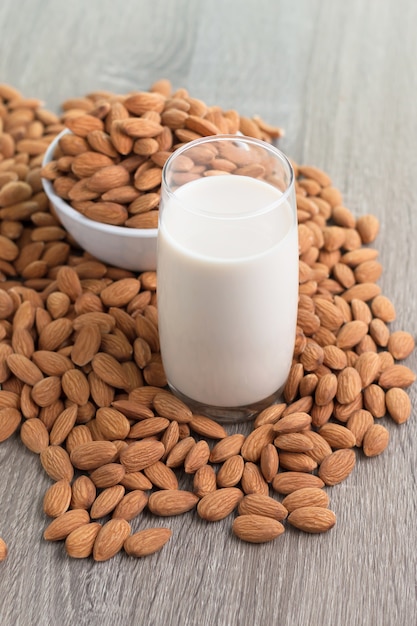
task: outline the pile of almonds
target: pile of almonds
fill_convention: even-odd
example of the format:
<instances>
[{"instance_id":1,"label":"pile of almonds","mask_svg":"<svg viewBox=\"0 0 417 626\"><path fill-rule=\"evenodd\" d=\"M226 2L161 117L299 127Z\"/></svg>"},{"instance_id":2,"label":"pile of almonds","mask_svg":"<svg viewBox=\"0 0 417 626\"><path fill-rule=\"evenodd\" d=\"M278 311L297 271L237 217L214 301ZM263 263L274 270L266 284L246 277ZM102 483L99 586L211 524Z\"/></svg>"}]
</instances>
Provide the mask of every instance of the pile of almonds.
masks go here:
<instances>
[{"instance_id":1,"label":"pile of almonds","mask_svg":"<svg viewBox=\"0 0 417 626\"><path fill-rule=\"evenodd\" d=\"M121 205L129 216L123 225L144 227L151 222L131 222L138 216L157 212L160 176L153 187L143 187L143 175L162 166L168 153L196 136L235 130L270 141L282 133L256 118L250 120L190 98L184 89L172 93L168 81L158 81L149 92L119 96L101 93L65 102L62 117L46 111L37 99L27 99L10 86L0 84L0 442L18 431L23 445L36 454L52 482L43 499L44 514L51 519L44 532L45 540L65 542L65 550L71 557L108 560L123 548L128 555L139 557L158 551L171 537L170 528L148 527L149 517L179 515L195 509L199 517L212 523L235 513L231 528L239 539L256 543L269 541L283 533L287 524L309 533L325 532L336 523L326 488L344 481L353 471L358 455L377 456L388 447L389 431L380 419L388 416L399 425L409 419L412 405L405 389L415 381L415 374L402 362L414 349L414 338L405 331L391 332L389 325L395 318L395 308L377 284L382 272L377 250L370 247L378 232L378 220L370 215L355 219L327 174L315 167L295 165L300 256L298 323L293 362L282 401L259 413L249 434L228 434L223 426L193 411L168 391L159 349L155 271L136 274L103 264L78 248L58 222L42 189L41 172L53 180L57 191L92 218L99 219L91 207L111 203ZM129 178L114 178L112 187L99 189L81 154L104 155L103 145L113 163L102 163L101 168L118 168L129 162ZM40 165L48 143L68 125L82 150L78 154L64 153L45 172ZM137 136L137 122L143 119L162 128L152 137ZM114 110L127 110L134 123L105 123ZM75 187L94 194L94 198L69 198ZM7 546L0 538L0 560L6 558ZM132 102L146 102L149 108L132 110Z\"/></svg>"},{"instance_id":2,"label":"pile of almonds","mask_svg":"<svg viewBox=\"0 0 417 626\"><path fill-rule=\"evenodd\" d=\"M71 132L61 137L53 160L42 169L42 176L52 182L55 193L88 218L104 223L131 228L157 228L160 186L163 166L172 152L185 143L204 136L222 133L233 134L238 132L270 142L282 135L282 130L267 124L257 115L252 119L240 115L234 110L223 111L219 106L208 107L202 100L190 97L184 88L173 93L169 82L163 80L153 85L150 92L137 92L124 96L100 92L63 103L65 125ZM194 174L195 164L184 156L181 163L181 175L186 176ZM211 158L210 168L213 174L233 164L224 160Z\"/></svg>"}]
</instances>

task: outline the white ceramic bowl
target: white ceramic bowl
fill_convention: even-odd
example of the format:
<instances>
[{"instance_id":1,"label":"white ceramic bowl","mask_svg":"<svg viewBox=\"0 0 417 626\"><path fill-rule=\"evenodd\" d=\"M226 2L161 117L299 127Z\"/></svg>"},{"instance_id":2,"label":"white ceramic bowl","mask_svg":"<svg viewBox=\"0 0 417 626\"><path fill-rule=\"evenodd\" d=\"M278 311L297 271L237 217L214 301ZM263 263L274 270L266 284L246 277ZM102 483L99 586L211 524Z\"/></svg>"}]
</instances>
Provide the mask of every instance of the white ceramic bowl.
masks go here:
<instances>
[{"instance_id":1,"label":"white ceramic bowl","mask_svg":"<svg viewBox=\"0 0 417 626\"><path fill-rule=\"evenodd\" d=\"M44 189L56 212L57 216L66 230L81 247L98 259L110 265L133 271L156 270L156 257L157 229L134 229L100 223L87 218L73 208L55 193L51 182L46 179L42 179ZM49 146L44 156L43 165L49 163L52 159L61 135L70 131L65 130L57 136Z\"/></svg>"}]
</instances>

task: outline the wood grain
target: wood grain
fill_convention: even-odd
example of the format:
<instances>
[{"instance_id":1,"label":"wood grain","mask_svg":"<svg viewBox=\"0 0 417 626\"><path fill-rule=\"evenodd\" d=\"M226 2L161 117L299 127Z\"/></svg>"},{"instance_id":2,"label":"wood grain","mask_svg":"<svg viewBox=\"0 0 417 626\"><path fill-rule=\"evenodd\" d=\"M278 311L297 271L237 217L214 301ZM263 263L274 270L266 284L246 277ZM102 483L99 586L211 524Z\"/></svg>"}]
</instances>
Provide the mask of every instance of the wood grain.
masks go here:
<instances>
[{"instance_id":1,"label":"wood grain","mask_svg":"<svg viewBox=\"0 0 417 626\"><path fill-rule=\"evenodd\" d=\"M100 89L122 92L149 86L156 79L168 76L176 87L185 86L195 97L250 115L256 113L287 131L279 146L298 162L316 165L328 171L344 195L344 203L357 215L373 213L380 218L382 229L376 243L385 270L379 284L396 305L397 318L391 327L417 334L417 296L415 272L417 265L417 117L415 113L417 90L417 4L409 0L298 0L199 1L91 0L87 3L80 0L2 0L0 7L0 81L14 84L24 95L42 98L48 108L58 111L62 100ZM4 626L95 625L204 626L303 625L414 626L417 613L416 580L416 504L417 428L415 416L401 427L388 423L392 441L387 452L377 459L360 458L355 472L346 482L328 490L338 521L335 529L323 536L308 536L291 529L270 545L246 545L231 536L231 519L209 525L192 514L156 522L171 526L174 536L161 552L141 561L121 556L102 564L66 559L61 544L48 544L41 539L46 522L42 510L42 496L49 483L37 460L15 437L0 446L0 533L9 544L9 558L0 565L0 623ZM415 354L406 363L417 371ZM416 386L409 392L416 407ZM151 524L146 515L137 528Z\"/></svg>"}]
</instances>

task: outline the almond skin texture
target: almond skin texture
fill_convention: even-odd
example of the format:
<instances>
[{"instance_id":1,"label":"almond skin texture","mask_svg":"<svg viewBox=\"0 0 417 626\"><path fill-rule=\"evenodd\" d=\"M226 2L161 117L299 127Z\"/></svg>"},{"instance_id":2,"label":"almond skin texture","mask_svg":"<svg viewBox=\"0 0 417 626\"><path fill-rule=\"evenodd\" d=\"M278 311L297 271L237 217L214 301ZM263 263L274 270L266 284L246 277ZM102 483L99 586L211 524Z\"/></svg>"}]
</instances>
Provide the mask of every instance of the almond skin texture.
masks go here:
<instances>
[{"instance_id":1,"label":"almond skin texture","mask_svg":"<svg viewBox=\"0 0 417 626\"><path fill-rule=\"evenodd\" d=\"M72 451L70 456L72 464L78 469L85 470L94 470L101 466L114 461L117 455L117 447L111 441L91 441L78 446Z\"/></svg>"},{"instance_id":2,"label":"almond skin texture","mask_svg":"<svg viewBox=\"0 0 417 626\"><path fill-rule=\"evenodd\" d=\"M49 487L44 496L43 503L43 509L46 515L50 517L57 517L63 513L69 508L72 492L70 483L65 480L59 480Z\"/></svg>"},{"instance_id":3,"label":"almond skin texture","mask_svg":"<svg viewBox=\"0 0 417 626\"><path fill-rule=\"evenodd\" d=\"M260 494L248 494L243 497L238 506L238 514L241 515L255 514L271 518L280 521L286 518L288 511L283 504L271 497Z\"/></svg>"},{"instance_id":4,"label":"almond skin texture","mask_svg":"<svg viewBox=\"0 0 417 626\"><path fill-rule=\"evenodd\" d=\"M402 388L391 387L385 394L385 401L388 412L394 421L399 424L406 422L409 418L412 410L410 397L408 395Z\"/></svg>"},{"instance_id":5,"label":"almond skin texture","mask_svg":"<svg viewBox=\"0 0 417 626\"><path fill-rule=\"evenodd\" d=\"M199 500L198 496L191 492L180 490L163 490L152 493L149 498L148 507L153 514L163 516L180 515L194 508Z\"/></svg>"},{"instance_id":6,"label":"almond skin texture","mask_svg":"<svg viewBox=\"0 0 417 626\"><path fill-rule=\"evenodd\" d=\"M75 529L66 537L65 546L66 553L73 558L86 558L91 556L96 538L102 526L97 522L92 522L83 525Z\"/></svg>"},{"instance_id":7,"label":"almond skin texture","mask_svg":"<svg viewBox=\"0 0 417 626\"><path fill-rule=\"evenodd\" d=\"M20 431L20 437L24 445L33 452L38 454L48 447L49 443L49 436L45 424L38 418L33 418L23 421Z\"/></svg>"},{"instance_id":8,"label":"almond skin texture","mask_svg":"<svg viewBox=\"0 0 417 626\"><path fill-rule=\"evenodd\" d=\"M63 513L54 519L52 521L44 531L44 539L50 541L56 541L64 539L75 529L89 522L90 518L87 511L80 509L70 510Z\"/></svg>"},{"instance_id":9,"label":"almond skin texture","mask_svg":"<svg viewBox=\"0 0 417 626\"><path fill-rule=\"evenodd\" d=\"M329 498L327 493L323 489L317 488L304 488L295 491L285 497L282 504L290 513L298 508L310 506L327 508L329 504Z\"/></svg>"},{"instance_id":10,"label":"almond skin texture","mask_svg":"<svg viewBox=\"0 0 417 626\"><path fill-rule=\"evenodd\" d=\"M260 426L252 431L245 440L241 449L241 454L246 461L257 462L259 459L263 448L274 440L275 434L272 424L264 424L266 425Z\"/></svg>"},{"instance_id":11,"label":"almond skin texture","mask_svg":"<svg viewBox=\"0 0 417 626\"><path fill-rule=\"evenodd\" d=\"M93 548L93 557L95 561L102 562L108 560L117 554L122 548L124 543L130 534L131 530L130 524L124 519L119 518L109 520L99 531L95 540Z\"/></svg>"},{"instance_id":12,"label":"almond skin texture","mask_svg":"<svg viewBox=\"0 0 417 626\"><path fill-rule=\"evenodd\" d=\"M328 531L336 524L336 515L330 510L325 508L313 506L307 506L298 508L291 512L287 518L289 523L300 530L310 533L319 533Z\"/></svg>"},{"instance_id":13,"label":"almond skin texture","mask_svg":"<svg viewBox=\"0 0 417 626\"><path fill-rule=\"evenodd\" d=\"M8 551L7 545L4 540L4 539L0 537L0 562L4 561L7 557Z\"/></svg>"},{"instance_id":14,"label":"almond skin texture","mask_svg":"<svg viewBox=\"0 0 417 626\"><path fill-rule=\"evenodd\" d=\"M115 518L122 518L128 521L133 519L143 511L148 501L148 495L143 491L138 489L128 492L119 502L113 512L112 517Z\"/></svg>"},{"instance_id":15,"label":"almond skin texture","mask_svg":"<svg viewBox=\"0 0 417 626\"><path fill-rule=\"evenodd\" d=\"M289 472L281 472L276 475L272 482L273 489L277 492L285 495L291 493L296 490L307 487L313 487L322 488L325 483L320 477L308 473L288 471Z\"/></svg>"},{"instance_id":16,"label":"almond skin texture","mask_svg":"<svg viewBox=\"0 0 417 626\"><path fill-rule=\"evenodd\" d=\"M263 543L271 541L283 533L285 529L283 525L278 521L270 517L254 514L246 514L244 515L239 515L234 521L232 527L233 533L241 540L251 543Z\"/></svg>"},{"instance_id":17,"label":"almond skin texture","mask_svg":"<svg viewBox=\"0 0 417 626\"><path fill-rule=\"evenodd\" d=\"M172 535L172 531L167 528L152 528L142 530L135 533L126 539L123 546L125 551L129 556L136 557L143 557L148 556L162 549L162 548L169 540Z\"/></svg>"},{"instance_id":18,"label":"almond skin texture","mask_svg":"<svg viewBox=\"0 0 417 626\"><path fill-rule=\"evenodd\" d=\"M40 458L41 464L49 477L56 481L63 479L69 481L73 479L74 469L68 454L64 449L59 446L55 446L51 445L41 451Z\"/></svg>"},{"instance_id":19,"label":"almond skin texture","mask_svg":"<svg viewBox=\"0 0 417 626\"><path fill-rule=\"evenodd\" d=\"M319 468L318 473L319 478L327 485L334 485L339 483L346 479L353 470L356 462L355 452L351 449L341 449L334 452L323 460Z\"/></svg>"},{"instance_id":20,"label":"almond skin texture","mask_svg":"<svg viewBox=\"0 0 417 626\"><path fill-rule=\"evenodd\" d=\"M218 521L228 516L237 506L244 495L241 490L235 487L228 487L219 489L203 497L198 504L197 511L201 518L211 522Z\"/></svg>"},{"instance_id":21,"label":"almond skin texture","mask_svg":"<svg viewBox=\"0 0 417 626\"><path fill-rule=\"evenodd\" d=\"M2 442L9 438L17 429L19 427L22 417L20 411L11 407L7 407L0 409L0 442Z\"/></svg>"},{"instance_id":22,"label":"almond skin texture","mask_svg":"<svg viewBox=\"0 0 417 626\"><path fill-rule=\"evenodd\" d=\"M161 459L164 453L165 449L162 443L158 441L146 440L131 443L127 448L121 452L120 461L125 468L126 472L131 472L140 471Z\"/></svg>"},{"instance_id":23,"label":"almond skin texture","mask_svg":"<svg viewBox=\"0 0 417 626\"><path fill-rule=\"evenodd\" d=\"M363 439L363 448L364 454L368 457L373 457L378 455L382 453L387 447L389 443L389 432L383 425L379 424L373 424L366 432Z\"/></svg>"}]
</instances>

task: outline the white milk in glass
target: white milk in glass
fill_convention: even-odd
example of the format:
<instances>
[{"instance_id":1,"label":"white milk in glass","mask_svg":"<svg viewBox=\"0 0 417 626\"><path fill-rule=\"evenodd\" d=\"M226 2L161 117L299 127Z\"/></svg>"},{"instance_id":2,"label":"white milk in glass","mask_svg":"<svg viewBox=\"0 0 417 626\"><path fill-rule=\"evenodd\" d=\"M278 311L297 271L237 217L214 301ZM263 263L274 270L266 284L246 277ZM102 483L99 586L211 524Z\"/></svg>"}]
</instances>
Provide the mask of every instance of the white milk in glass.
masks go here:
<instances>
[{"instance_id":1,"label":"white milk in glass","mask_svg":"<svg viewBox=\"0 0 417 626\"><path fill-rule=\"evenodd\" d=\"M239 407L259 402L275 394L285 383L291 363L294 345L298 289L298 244L295 212L279 190L264 181L237 175L220 175L201 178L181 186L172 194L165 193L162 202L158 241L158 297L159 327L163 365L170 385L188 398L207 405L222 407ZM279 209L270 207L282 202Z\"/></svg>"}]
</instances>

